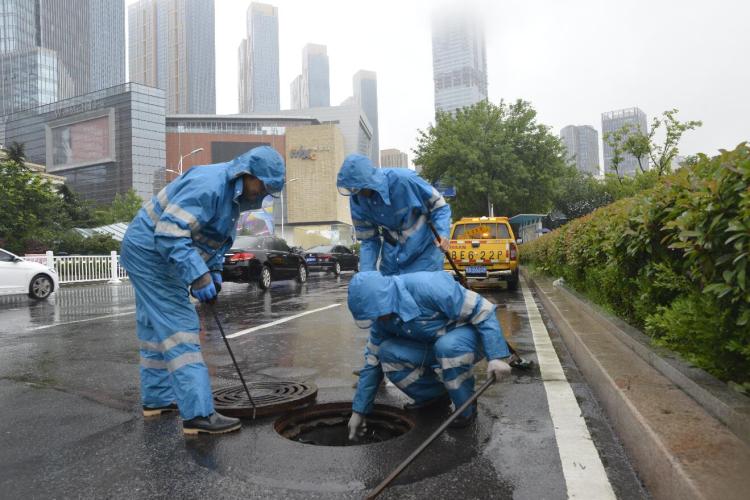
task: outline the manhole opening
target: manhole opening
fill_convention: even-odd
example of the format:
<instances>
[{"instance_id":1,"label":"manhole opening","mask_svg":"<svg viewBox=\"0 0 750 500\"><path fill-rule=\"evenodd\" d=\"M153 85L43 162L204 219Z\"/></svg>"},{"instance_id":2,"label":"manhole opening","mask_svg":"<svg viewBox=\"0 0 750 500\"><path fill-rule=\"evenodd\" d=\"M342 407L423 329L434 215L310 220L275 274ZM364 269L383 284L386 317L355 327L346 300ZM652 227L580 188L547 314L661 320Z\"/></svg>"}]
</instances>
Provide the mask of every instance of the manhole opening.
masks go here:
<instances>
[{"instance_id":1,"label":"manhole opening","mask_svg":"<svg viewBox=\"0 0 750 500\"><path fill-rule=\"evenodd\" d=\"M401 436L415 427L415 421L405 412L397 408L385 405L375 405L373 412L366 417L367 429L366 434L357 441L348 441L348 422L352 412L350 402L341 402L316 405L291 413L277 420L274 427L277 433L288 439L305 444L324 446L349 446L380 443Z\"/></svg>"}]
</instances>

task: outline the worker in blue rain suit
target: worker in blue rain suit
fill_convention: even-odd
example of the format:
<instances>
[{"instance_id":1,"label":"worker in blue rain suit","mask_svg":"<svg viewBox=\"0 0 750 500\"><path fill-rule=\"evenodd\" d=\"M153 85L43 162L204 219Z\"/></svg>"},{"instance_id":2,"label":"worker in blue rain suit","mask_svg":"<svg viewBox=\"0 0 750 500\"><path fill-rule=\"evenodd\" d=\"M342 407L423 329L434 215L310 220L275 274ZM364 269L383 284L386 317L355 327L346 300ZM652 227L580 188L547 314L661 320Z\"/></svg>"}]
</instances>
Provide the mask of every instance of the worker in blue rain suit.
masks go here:
<instances>
[{"instance_id":1,"label":"worker in blue rain suit","mask_svg":"<svg viewBox=\"0 0 750 500\"><path fill-rule=\"evenodd\" d=\"M223 416L214 411L209 375L200 352L198 315L189 298L189 292L201 302L212 302L220 289L224 255L233 243L237 218L241 211L259 208L265 195L281 191L286 171L281 156L272 148L264 146L253 149L229 162L192 168L169 184L141 208L129 227L123 240L121 262L127 271L136 295L136 325L140 346L141 393L144 417L179 410L185 434L229 432L240 428L240 420Z\"/></svg>"},{"instance_id":2,"label":"worker in blue rain suit","mask_svg":"<svg viewBox=\"0 0 750 500\"><path fill-rule=\"evenodd\" d=\"M374 168L367 157L354 154L344 160L337 177L337 186L340 193L351 197L350 202L351 215L357 238L361 242L360 253L360 270L365 271L375 270L380 257L379 271L384 275L397 275L420 271L439 271L443 269L444 256L443 251L447 250L451 219L451 208L437 190L414 172L407 168ZM440 244L426 224L428 220L432 222L443 240Z\"/></svg>"},{"instance_id":3,"label":"worker in blue rain suit","mask_svg":"<svg viewBox=\"0 0 750 500\"><path fill-rule=\"evenodd\" d=\"M420 272L397 276L384 276L377 272L361 272L355 275L349 284L348 305L358 326L371 329L365 352L365 364L362 369L353 403L353 413L349 423L349 438L354 440L366 430L365 417L371 412L378 387L384 376L415 401L407 409L433 407L450 399L457 408L470 398L474 389L473 365L485 357L489 360L487 370L499 380L509 374L511 369L506 361L511 355L495 315L495 306L475 292L462 288L449 274L442 272ZM472 405L452 423L453 428L468 426L477 415L476 405Z\"/></svg>"}]
</instances>

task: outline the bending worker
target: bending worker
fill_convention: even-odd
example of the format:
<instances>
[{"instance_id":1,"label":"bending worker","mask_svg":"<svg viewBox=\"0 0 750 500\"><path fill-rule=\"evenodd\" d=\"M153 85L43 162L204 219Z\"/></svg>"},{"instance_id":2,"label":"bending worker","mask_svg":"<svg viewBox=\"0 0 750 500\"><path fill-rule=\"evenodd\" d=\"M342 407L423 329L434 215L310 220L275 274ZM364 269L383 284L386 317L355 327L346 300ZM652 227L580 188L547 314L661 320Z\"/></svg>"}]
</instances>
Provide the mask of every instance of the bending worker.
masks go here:
<instances>
[{"instance_id":1,"label":"bending worker","mask_svg":"<svg viewBox=\"0 0 750 500\"><path fill-rule=\"evenodd\" d=\"M200 352L199 321L195 308L189 300L188 289L201 302L214 301L220 289L224 255L233 243L239 211L260 208L263 198L282 189L286 170L281 156L271 147L257 147L228 163L195 167L169 184L141 208L126 232L121 248L121 261L127 272L136 293L136 329L140 345L140 359L141 393L144 416L153 416L179 409L185 434L229 432L240 428L240 420L223 416L214 411L209 374Z\"/></svg>"},{"instance_id":2,"label":"bending worker","mask_svg":"<svg viewBox=\"0 0 750 500\"><path fill-rule=\"evenodd\" d=\"M489 359L487 370L499 380L509 374L511 369L507 363L510 353L495 314L495 306L475 292L465 289L443 271L413 273L400 276L384 276L377 272L362 272L355 274L349 285L348 306L358 326L371 329L365 352L365 364L362 369L353 403L353 413L349 423L349 439L355 439L364 432L366 415L371 412L378 387L384 376L415 401L404 409L420 409L448 403L450 398L456 409L470 398L474 390L473 365L483 358ZM451 427L465 427L475 419L477 412L475 403L452 422Z\"/></svg>"},{"instance_id":3,"label":"bending worker","mask_svg":"<svg viewBox=\"0 0 750 500\"><path fill-rule=\"evenodd\" d=\"M436 189L408 168L374 168L367 157L360 155L349 155L344 161L337 177L337 186L340 193L349 196L352 221L356 231L357 239L361 241L360 256L360 270L365 271L375 270L380 256L380 272L385 275L394 275L422 271L439 271L443 269L444 255L442 250L447 250L451 216L450 206ZM429 218L442 238L441 246L426 223Z\"/></svg>"}]
</instances>

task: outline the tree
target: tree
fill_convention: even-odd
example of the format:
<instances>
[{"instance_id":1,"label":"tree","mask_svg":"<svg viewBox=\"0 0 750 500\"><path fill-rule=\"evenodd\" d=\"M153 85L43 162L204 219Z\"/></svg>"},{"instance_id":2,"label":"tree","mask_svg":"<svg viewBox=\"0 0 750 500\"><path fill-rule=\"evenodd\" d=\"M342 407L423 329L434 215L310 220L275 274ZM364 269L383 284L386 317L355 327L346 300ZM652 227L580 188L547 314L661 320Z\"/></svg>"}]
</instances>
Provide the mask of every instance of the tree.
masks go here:
<instances>
[{"instance_id":1,"label":"tree","mask_svg":"<svg viewBox=\"0 0 750 500\"><path fill-rule=\"evenodd\" d=\"M647 172L646 162L650 161L653 170L657 171L657 178L671 171L673 161L679 152L679 143L684 133L702 126L702 122L694 120L680 122L676 117L678 109L671 109L664 112L652 120L650 130L647 134L638 129L633 129L632 124L626 124L619 130L605 134L604 139L613 150L612 168L618 176L623 153L632 155L638 162L641 173ZM664 136L661 142L656 141L657 134L661 135L662 127L664 131ZM619 161L615 164L615 156Z\"/></svg>"},{"instance_id":2,"label":"tree","mask_svg":"<svg viewBox=\"0 0 750 500\"><path fill-rule=\"evenodd\" d=\"M43 242L51 240L55 234L64 229L66 220L65 215L60 208L60 199L50 183L32 172L21 162L9 157L0 161L0 199L3 203L3 208L0 212L0 239L5 240L4 246L12 252L23 253L29 245L37 247Z\"/></svg>"},{"instance_id":3,"label":"tree","mask_svg":"<svg viewBox=\"0 0 750 500\"><path fill-rule=\"evenodd\" d=\"M62 208L72 227L90 227L96 225L90 204L82 199L64 183L57 188L57 190L62 202Z\"/></svg>"},{"instance_id":4,"label":"tree","mask_svg":"<svg viewBox=\"0 0 750 500\"><path fill-rule=\"evenodd\" d=\"M129 223L134 217L143 204L143 200L132 189L123 195L117 193L111 205L100 209L96 211L95 217L97 225L105 225L120 222Z\"/></svg>"},{"instance_id":5,"label":"tree","mask_svg":"<svg viewBox=\"0 0 750 500\"><path fill-rule=\"evenodd\" d=\"M565 215L568 220L580 217L589 213L597 208L610 204L616 199L614 194L609 191L607 185L587 173L582 173L573 168L571 172L561 178L554 200L554 206Z\"/></svg>"},{"instance_id":6,"label":"tree","mask_svg":"<svg viewBox=\"0 0 750 500\"><path fill-rule=\"evenodd\" d=\"M489 202L494 204L496 213L509 214L524 212L547 212L552 206L558 179L568 172L564 158L564 148L557 137L551 134L548 126L536 123L536 112L529 102L519 100L511 104L501 103L497 105L484 101L457 111L455 115L439 112L436 117L436 123L419 132L415 164L423 166L422 175L432 182L439 181L457 187L457 199L451 204L455 216L486 214Z\"/></svg>"},{"instance_id":7,"label":"tree","mask_svg":"<svg viewBox=\"0 0 750 500\"><path fill-rule=\"evenodd\" d=\"M25 144L13 141L9 146L2 148L2 151L6 154L6 158L11 161L22 164L26 161L25 148Z\"/></svg>"}]
</instances>

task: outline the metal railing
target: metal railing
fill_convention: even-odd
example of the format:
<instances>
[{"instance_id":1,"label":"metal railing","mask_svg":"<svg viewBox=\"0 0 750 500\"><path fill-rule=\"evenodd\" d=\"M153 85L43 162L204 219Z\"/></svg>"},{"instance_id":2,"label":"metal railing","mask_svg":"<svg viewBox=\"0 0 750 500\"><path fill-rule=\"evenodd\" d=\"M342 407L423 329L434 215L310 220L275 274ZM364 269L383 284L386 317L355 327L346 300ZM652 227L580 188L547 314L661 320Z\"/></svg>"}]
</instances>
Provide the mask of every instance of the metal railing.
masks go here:
<instances>
[{"instance_id":1,"label":"metal railing","mask_svg":"<svg viewBox=\"0 0 750 500\"><path fill-rule=\"evenodd\" d=\"M49 250L45 255L26 255L23 259L40 263L57 271L60 284L83 283L106 281L110 283L118 283L122 279L127 279L127 274L124 268L120 266L119 256L115 250L108 255L87 255L65 256L56 256Z\"/></svg>"}]
</instances>

